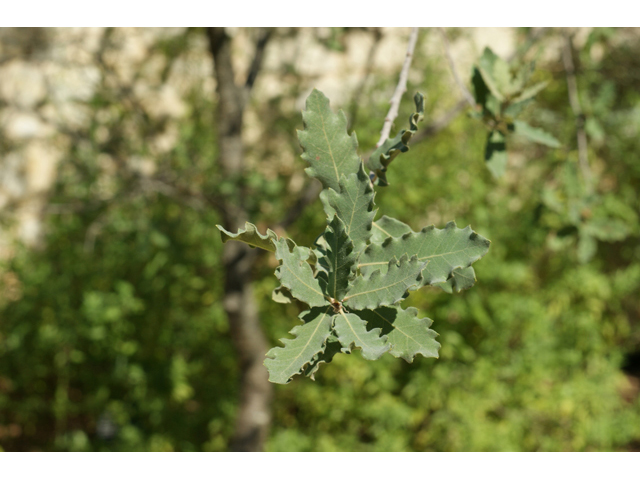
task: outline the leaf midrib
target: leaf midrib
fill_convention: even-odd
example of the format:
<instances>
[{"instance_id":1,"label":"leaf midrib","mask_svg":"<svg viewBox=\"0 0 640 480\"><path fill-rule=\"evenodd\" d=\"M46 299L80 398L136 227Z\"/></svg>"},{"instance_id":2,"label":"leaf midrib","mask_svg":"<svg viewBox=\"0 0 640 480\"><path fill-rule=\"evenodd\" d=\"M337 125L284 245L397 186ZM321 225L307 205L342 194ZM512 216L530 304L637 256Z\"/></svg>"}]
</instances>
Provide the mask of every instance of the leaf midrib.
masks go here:
<instances>
[{"instance_id":1,"label":"leaf midrib","mask_svg":"<svg viewBox=\"0 0 640 480\"><path fill-rule=\"evenodd\" d=\"M431 255L423 257L418 257L418 260L421 261L433 258L440 257L444 257L455 254L463 252L470 249L477 248L476 246L472 246L460 250L438 254ZM388 264L388 261L384 261L380 262L376 262L364 263L358 264L358 268L365 266L369 266L380 265ZM408 255L408 252L402 252ZM395 254L393 258L396 258Z\"/></svg>"},{"instance_id":2,"label":"leaf midrib","mask_svg":"<svg viewBox=\"0 0 640 480\"><path fill-rule=\"evenodd\" d=\"M383 290L389 290L390 288L402 283L409 278L413 276L417 276L420 272L413 272L407 275L398 281L389 285L382 287L362 292L356 293L350 296L348 296L343 299L343 303L351 299L361 295L366 295L377 292ZM363 276L358 278L364 278ZM387 273L385 276L389 274ZM363 279L360 283L362 283Z\"/></svg>"}]
</instances>

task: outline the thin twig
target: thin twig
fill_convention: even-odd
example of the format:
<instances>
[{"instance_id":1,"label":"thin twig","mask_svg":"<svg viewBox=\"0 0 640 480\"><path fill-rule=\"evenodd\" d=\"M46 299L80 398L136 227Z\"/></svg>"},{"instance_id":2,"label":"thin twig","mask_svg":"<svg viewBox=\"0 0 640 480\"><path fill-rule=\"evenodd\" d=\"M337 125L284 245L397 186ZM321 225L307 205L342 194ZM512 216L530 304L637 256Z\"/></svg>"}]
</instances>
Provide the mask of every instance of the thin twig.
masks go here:
<instances>
[{"instance_id":1,"label":"thin twig","mask_svg":"<svg viewBox=\"0 0 640 480\"><path fill-rule=\"evenodd\" d=\"M444 29L441 27L438 28L444 44L446 56L452 73L457 84L461 91L463 96L467 102L472 108L476 108L476 103L473 96L459 76L456 66L451 54L449 42Z\"/></svg>"},{"instance_id":2,"label":"thin twig","mask_svg":"<svg viewBox=\"0 0 640 480\"><path fill-rule=\"evenodd\" d=\"M592 193L592 176L588 158L588 152L587 137L585 129L585 116L582 110L580 102L574 64L572 54L572 40L569 34L565 31L564 36L564 43L562 52L563 62L566 74L570 105L576 118L577 139L579 163L586 188L588 194Z\"/></svg>"},{"instance_id":3,"label":"thin twig","mask_svg":"<svg viewBox=\"0 0 640 480\"><path fill-rule=\"evenodd\" d=\"M376 148L383 144L389 137L389 136L393 122L398 115L399 106L403 94L406 90L407 78L418 36L418 27L414 27L410 35L405 59L401 71L398 83L390 102L391 105L388 113L385 119L380 138L376 145Z\"/></svg>"}]
</instances>

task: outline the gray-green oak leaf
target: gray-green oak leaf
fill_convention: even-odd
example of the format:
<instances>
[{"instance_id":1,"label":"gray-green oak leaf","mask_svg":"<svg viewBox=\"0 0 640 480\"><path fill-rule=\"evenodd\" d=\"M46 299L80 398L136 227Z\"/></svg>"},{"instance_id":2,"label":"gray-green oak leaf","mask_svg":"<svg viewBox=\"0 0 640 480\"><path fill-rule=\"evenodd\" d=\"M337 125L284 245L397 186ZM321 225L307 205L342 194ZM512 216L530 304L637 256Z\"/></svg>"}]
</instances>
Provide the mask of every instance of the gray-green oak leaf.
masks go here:
<instances>
[{"instance_id":1,"label":"gray-green oak leaf","mask_svg":"<svg viewBox=\"0 0 640 480\"><path fill-rule=\"evenodd\" d=\"M468 226L463 229L459 229L454 222L449 222L444 229L438 229L433 226L426 227L419 232L408 232L399 237L389 237L381 244L370 244L359 258L359 269L365 276L378 269L386 270L386 265L389 258L400 258L405 255L416 255L419 262L428 262L422 271L423 279L421 285L431 285L447 281L453 270L462 267L468 267L487 253L491 242L476 233Z\"/></svg>"},{"instance_id":2,"label":"gray-green oak leaf","mask_svg":"<svg viewBox=\"0 0 640 480\"><path fill-rule=\"evenodd\" d=\"M383 305L392 305L402 300L409 290L415 290L422 281L421 273L425 267L426 263L420 260L414 255L410 258L405 254L396 258L392 256L391 260L386 262L377 269L373 269L365 275L357 276L343 301L348 308L359 310L369 308L376 308Z\"/></svg>"},{"instance_id":3,"label":"gray-green oak leaf","mask_svg":"<svg viewBox=\"0 0 640 480\"><path fill-rule=\"evenodd\" d=\"M305 367L303 373L307 376L311 378L311 380L315 380L315 374L322 363L331 363L331 362L336 354L341 353L342 346L337 338L332 334L327 338L324 351L320 352L314 356L313 360Z\"/></svg>"},{"instance_id":4,"label":"gray-green oak leaf","mask_svg":"<svg viewBox=\"0 0 640 480\"><path fill-rule=\"evenodd\" d=\"M396 219L384 215L381 218L374 222L372 232L371 242L374 243L380 244L389 237L400 237L403 235L412 231L410 226Z\"/></svg>"},{"instance_id":5,"label":"gray-green oak leaf","mask_svg":"<svg viewBox=\"0 0 640 480\"><path fill-rule=\"evenodd\" d=\"M388 139L379 146L370 157L367 162L368 168L374 172L377 178L377 184L380 186L388 186L388 182L386 176L386 172L390 163L400 154L409 150L408 142L417 131L417 124L424 118L424 96L418 92L414 95L415 111L409 118L409 128L402 131L393 138Z\"/></svg>"},{"instance_id":6,"label":"gray-green oak leaf","mask_svg":"<svg viewBox=\"0 0 640 480\"><path fill-rule=\"evenodd\" d=\"M354 251L353 244L346 232L344 223L335 215L331 222L327 227L324 237L328 247L324 257L319 261L324 270L318 276L324 293L333 299L342 299L349 288L349 281L353 279L355 275L357 256Z\"/></svg>"},{"instance_id":7,"label":"gray-green oak leaf","mask_svg":"<svg viewBox=\"0 0 640 480\"><path fill-rule=\"evenodd\" d=\"M355 314L351 313L340 312L334 316L334 327L337 337L341 344L343 352L351 352L352 346L359 347L363 358L370 360L376 360L384 353L389 350L390 346L387 342L387 337L380 335L381 330L376 328L367 330L367 322Z\"/></svg>"},{"instance_id":8,"label":"gray-green oak leaf","mask_svg":"<svg viewBox=\"0 0 640 480\"><path fill-rule=\"evenodd\" d=\"M361 161L357 152L358 143L355 133L348 135L347 130L347 120L345 114L341 111L334 115L329 105L329 99L321 92L314 89L306 101L306 108L302 113L304 124L304 130L297 132L300 143L304 150L302 158L311 165L305 170L310 176L319 179L324 188L331 188L336 191L340 191L339 183L342 175L349 175L358 171Z\"/></svg>"},{"instance_id":9,"label":"gray-green oak leaf","mask_svg":"<svg viewBox=\"0 0 640 480\"><path fill-rule=\"evenodd\" d=\"M458 292L472 287L475 283L476 278L474 268L470 266L468 267L460 267L453 270L446 282L434 284L434 286L440 287L443 290L448 293Z\"/></svg>"},{"instance_id":10,"label":"gray-green oak leaf","mask_svg":"<svg viewBox=\"0 0 640 480\"><path fill-rule=\"evenodd\" d=\"M377 220L374 224L372 239L372 243L381 244L389 237L401 237L407 233L412 232L410 226L396 219L384 216ZM432 285L439 287L447 293L459 292L472 286L475 282L475 273L473 267L455 268L446 282L438 283Z\"/></svg>"},{"instance_id":11,"label":"gray-green oak leaf","mask_svg":"<svg viewBox=\"0 0 640 480\"><path fill-rule=\"evenodd\" d=\"M426 357L437 358L440 345L435 339L437 333L429 328L432 323L431 319L417 317L418 311L414 308L403 309L397 306L384 306L371 310L363 310L355 312L361 319L366 320L369 329L379 329L382 335L386 335L390 348L389 353L398 358L402 358L411 364L415 355L420 354Z\"/></svg>"},{"instance_id":12,"label":"gray-green oak leaf","mask_svg":"<svg viewBox=\"0 0 640 480\"><path fill-rule=\"evenodd\" d=\"M302 372L304 367L317 355L324 351L327 338L331 335L333 307L327 306L323 308L316 308L303 312L299 317L306 323L295 327L289 332L296 337L292 339L282 339L283 347L276 347L270 350L264 363L269 372L269 380L274 383L285 384L289 382L291 377Z\"/></svg>"},{"instance_id":13,"label":"gray-green oak leaf","mask_svg":"<svg viewBox=\"0 0 640 480\"><path fill-rule=\"evenodd\" d=\"M374 209L374 192L369 177L365 171L362 162L358 171L347 176L342 176L339 183L339 190L329 188L324 190L319 194L328 218L337 215L345 225L346 232L353 243L354 251L359 254L371 237L373 219L376 213Z\"/></svg>"},{"instance_id":14,"label":"gray-green oak leaf","mask_svg":"<svg viewBox=\"0 0 640 480\"><path fill-rule=\"evenodd\" d=\"M229 232L220 225L215 226L220 230L222 242L225 243L231 240L239 241L247 244L252 247L256 247L273 252L276 251L275 245L278 240L278 236L272 230L268 229L266 235L260 234L254 224L247 222L246 221L244 229L239 229L236 234Z\"/></svg>"},{"instance_id":15,"label":"gray-green oak leaf","mask_svg":"<svg viewBox=\"0 0 640 480\"><path fill-rule=\"evenodd\" d=\"M282 237L276 244L276 258L280 261L280 265L276 271L276 275L283 286L287 288L290 294L294 297L312 307L317 306L322 306L328 303L323 292L319 279L314 276L314 272L308 262L310 251L308 248L294 246L291 251L289 241Z\"/></svg>"}]
</instances>

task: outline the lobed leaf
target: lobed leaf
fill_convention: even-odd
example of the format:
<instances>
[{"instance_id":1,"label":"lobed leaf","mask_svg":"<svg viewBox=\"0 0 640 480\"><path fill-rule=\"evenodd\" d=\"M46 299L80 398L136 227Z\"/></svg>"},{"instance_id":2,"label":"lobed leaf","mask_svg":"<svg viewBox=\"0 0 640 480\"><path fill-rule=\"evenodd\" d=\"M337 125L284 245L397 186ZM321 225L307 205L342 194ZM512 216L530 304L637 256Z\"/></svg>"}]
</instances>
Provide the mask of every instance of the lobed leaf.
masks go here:
<instances>
[{"instance_id":1,"label":"lobed leaf","mask_svg":"<svg viewBox=\"0 0 640 480\"><path fill-rule=\"evenodd\" d=\"M354 251L359 254L371 237L372 223L376 213L373 209L374 203L374 192L369 177L365 171L362 162L357 172L340 178L339 190L326 189L321 192L320 196L325 212L330 219L335 214L341 219L345 226L347 234L353 242Z\"/></svg>"},{"instance_id":2,"label":"lobed leaf","mask_svg":"<svg viewBox=\"0 0 640 480\"><path fill-rule=\"evenodd\" d=\"M349 281L353 279L356 266L357 256L353 250L353 244L346 232L344 223L335 215L328 226L324 235L325 240L328 246L325 256L321 259L320 263L324 268L322 275L318 275L324 293L334 299L339 299L343 298L349 287Z\"/></svg>"},{"instance_id":3,"label":"lobed leaf","mask_svg":"<svg viewBox=\"0 0 640 480\"><path fill-rule=\"evenodd\" d=\"M272 291L272 300L278 303L285 304L293 303L292 302L294 298L289 290L285 286L281 286L276 288Z\"/></svg>"},{"instance_id":4,"label":"lobed leaf","mask_svg":"<svg viewBox=\"0 0 640 480\"><path fill-rule=\"evenodd\" d=\"M269 382L284 384L288 383L293 376L302 372L304 367L312 361L314 357L324 351L326 339L331 335L333 309L329 305L322 308L316 308L303 312L300 316L306 323L295 327L289 332L296 337L292 339L282 339L283 347L274 347L266 353L267 359L263 362L269 372Z\"/></svg>"},{"instance_id":5,"label":"lobed leaf","mask_svg":"<svg viewBox=\"0 0 640 480\"><path fill-rule=\"evenodd\" d=\"M422 271L423 279L419 285L430 285L446 281L455 269L468 267L487 253L490 241L476 233L468 226L463 229L459 229L454 222L449 222L444 229L438 229L433 226L426 227L417 233L412 231L404 234L400 237L389 237L381 244L370 244L359 259L359 269L365 276L377 269L381 269L384 273L388 259L392 258L396 259L405 256L417 256L418 262L428 262Z\"/></svg>"},{"instance_id":6,"label":"lobed leaf","mask_svg":"<svg viewBox=\"0 0 640 480\"><path fill-rule=\"evenodd\" d=\"M383 216L373 224L373 231L371 239L371 243L382 243L387 237L400 237L403 235L412 231L410 226L394 218L389 217Z\"/></svg>"},{"instance_id":7,"label":"lobed leaf","mask_svg":"<svg viewBox=\"0 0 640 480\"><path fill-rule=\"evenodd\" d=\"M276 275L282 284L290 293L294 297L312 307L317 306L324 306L328 303L324 295L319 279L314 276L314 273L307 261L311 252L308 248L295 246L291 252L287 239L282 238L276 244L276 258L280 261L280 265L276 270Z\"/></svg>"},{"instance_id":8,"label":"lobed leaf","mask_svg":"<svg viewBox=\"0 0 640 480\"><path fill-rule=\"evenodd\" d=\"M442 283L435 284L433 285L439 287L447 293L453 293L453 291L458 293L463 290L470 288L475 284L476 279L474 270L472 266L464 268L457 268L453 270L451 275L447 281Z\"/></svg>"},{"instance_id":9,"label":"lobed leaf","mask_svg":"<svg viewBox=\"0 0 640 480\"><path fill-rule=\"evenodd\" d=\"M314 89L306 100L306 108L302 113L305 130L296 132L304 152L301 157L311 165L306 171L310 176L319 179L325 188L331 188L336 191L340 191L339 183L342 175L348 175L358 171L361 161L357 152L358 143L355 133L347 135L347 118L341 110L335 115L329 107L329 99L320 91Z\"/></svg>"},{"instance_id":10,"label":"lobed leaf","mask_svg":"<svg viewBox=\"0 0 640 480\"><path fill-rule=\"evenodd\" d=\"M367 161L367 165L369 169L376 173L378 186L388 186L386 172L389 164L400 154L409 150L408 142L417 131L417 123L423 119L424 115L424 97L421 93L417 92L414 97L414 102L417 110L409 117L409 129L403 130L393 138L387 140L377 148Z\"/></svg>"},{"instance_id":11,"label":"lobed leaf","mask_svg":"<svg viewBox=\"0 0 640 480\"><path fill-rule=\"evenodd\" d=\"M322 363L330 363L335 355L341 352L342 346L335 335L331 334L328 338L326 342L324 351L318 353L308 365L304 369L304 374L314 380L316 380L314 376Z\"/></svg>"},{"instance_id":12,"label":"lobed leaf","mask_svg":"<svg viewBox=\"0 0 640 480\"><path fill-rule=\"evenodd\" d=\"M374 329L367 331L366 327L367 322L355 314L351 313L340 312L334 316L334 330L342 347L342 352L350 352L353 346L361 348L362 357L368 360L376 360L389 350L390 346L387 342L387 336L380 336L380 329Z\"/></svg>"},{"instance_id":13,"label":"lobed leaf","mask_svg":"<svg viewBox=\"0 0 640 480\"><path fill-rule=\"evenodd\" d=\"M424 318L417 318L418 311L414 308L403 309L396 306L386 306L371 310L363 310L356 312L359 317L366 320L369 328L380 329L381 334L387 336L387 341L390 346L389 353L397 358L402 358L411 364L414 358L418 353L429 358L438 358L438 351L441 345L434 339L438 334L429 328L432 323L432 319Z\"/></svg>"},{"instance_id":14,"label":"lobed leaf","mask_svg":"<svg viewBox=\"0 0 640 480\"><path fill-rule=\"evenodd\" d=\"M276 251L275 245L278 240L278 236L272 230L268 229L266 235L260 234L254 224L247 222L246 221L244 230L240 229L236 234L229 232L220 225L215 226L220 230L222 242L225 243L230 240L240 241L247 244L253 248L256 247L273 252Z\"/></svg>"},{"instance_id":15,"label":"lobed leaf","mask_svg":"<svg viewBox=\"0 0 640 480\"><path fill-rule=\"evenodd\" d=\"M406 254L400 257L399 261L394 258L367 275L361 275L356 278L343 302L347 307L358 310L369 308L376 308L383 305L392 305L403 299L408 291L417 287L422 281L421 271L425 268L425 263L419 260L415 255L410 258Z\"/></svg>"}]
</instances>

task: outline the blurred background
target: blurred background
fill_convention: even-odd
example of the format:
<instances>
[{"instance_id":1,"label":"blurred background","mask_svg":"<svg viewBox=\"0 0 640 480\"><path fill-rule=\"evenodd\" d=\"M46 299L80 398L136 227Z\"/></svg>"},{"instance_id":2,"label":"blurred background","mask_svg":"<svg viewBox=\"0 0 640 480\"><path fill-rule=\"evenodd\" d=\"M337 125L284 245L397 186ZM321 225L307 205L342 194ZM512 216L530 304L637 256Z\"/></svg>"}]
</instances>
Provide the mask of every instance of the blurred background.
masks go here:
<instances>
[{"instance_id":1,"label":"blurred background","mask_svg":"<svg viewBox=\"0 0 640 480\"><path fill-rule=\"evenodd\" d=\"M0 30L0 448L9 451L635 451L640 449L640 194L640 29L421 29L395 131L406 127L415 90L426 94L425 118L408 151L389 168L390 187L377 189L378 212L398 218L416 229L453 220L492 240L491 250L476 266L477 283L471 290L451 295L432 287L413 293L405 303L432 319L442 345L440 359L416 358L412 365L388 355L373 363L354 355L340 355L319 370L315 382L297 375L289 385L270 385L263 365L264 353L298 323L299 306L273 303L275 257L221 243L216 223L233 230L248 220L308 246L324 228L325 218L313 182L306 176L297 137L305 97L316 86L346 113L364 157L374 150L404 58L410 29L383 28L265 29L40 29L4 28ZM549 82L521 117L560 139L560 149L509 138L506 176L496 180L483 163L487 127L467 114L472 109L454 75L470 88L472 66L486 46L515 65L535 60L534 80Z\"/></svg>"}]
</instances>

